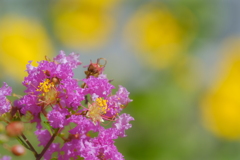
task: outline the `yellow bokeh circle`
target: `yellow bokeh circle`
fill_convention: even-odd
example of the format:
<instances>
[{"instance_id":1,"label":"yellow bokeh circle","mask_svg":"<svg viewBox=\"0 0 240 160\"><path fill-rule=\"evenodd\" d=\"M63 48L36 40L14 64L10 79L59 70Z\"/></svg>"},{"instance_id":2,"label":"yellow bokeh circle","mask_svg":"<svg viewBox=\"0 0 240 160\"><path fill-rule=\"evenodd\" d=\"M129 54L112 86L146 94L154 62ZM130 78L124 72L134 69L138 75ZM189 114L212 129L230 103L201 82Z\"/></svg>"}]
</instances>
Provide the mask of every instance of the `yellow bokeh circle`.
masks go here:
<instances>
[{"instance_id":1,"label":"yellow bokeh circle","mask_svg":"<svg viewBox=\"0 0 240 160\"><path fill-rule=\"evenodd\" d=\"M201 104L202 114L203 119L205 126L218 136L228 139L240 139L240 46L240 40L231 41L231 43L228 48L225 52L225 58L223 58L220 69L221 71L217 79L213 83L204 97Z\"/></svg>"},{"instance_id":2,"label":"yellow bokeh circle","mask_svg":"<svg viewBox=\"0 0 240 160\"><path fill-rule=\"evenodd\" d=\"M138 53L138 56L142 58L148 65L157 68L163 68L167 66L173 62L186 47L187 43L186 42L186 33L181 24L180 21L170 9L164 5L160 3L148 3L139 8L130 18L126 27L124 36L130 47L134 49Z\"/></svg>"},{"instance_id":3,"label":"yellow bokeh circle","mask_svg":"<svg viewBox=\"0 0 240 160\"><path fill-rule=\"evenodd\" d=\"M30 19L26 17L22 17L13 15L0 18L0 54L1 56L0 61L0 65L3 69L2 68L3 72L8 76L17 77L21 77L22 79L25 74L26 64L31 60L38 61L43 60L44 56L48 56L53 53L53 48L51 44L50 40L43 26L37 21L33 19Z\"/></svg>"},{"instance_id":4,"label":"yellow bokeh circle","mask_svg":"<svg viewBox=\"0 0 240 160\"><path fill-rule=\"evenodd\" d=\"M54 32L56 36L62 44L66 46L71 48L84 49L89 50L101 47L108 41L113 31L115 24L115 20L112 12L117 1L113 1L105 0L101 1L85 0L72 0L68 1L61 1L54 4L52 9L53 17L53 24Z\"/></svg>"}]
</instances>

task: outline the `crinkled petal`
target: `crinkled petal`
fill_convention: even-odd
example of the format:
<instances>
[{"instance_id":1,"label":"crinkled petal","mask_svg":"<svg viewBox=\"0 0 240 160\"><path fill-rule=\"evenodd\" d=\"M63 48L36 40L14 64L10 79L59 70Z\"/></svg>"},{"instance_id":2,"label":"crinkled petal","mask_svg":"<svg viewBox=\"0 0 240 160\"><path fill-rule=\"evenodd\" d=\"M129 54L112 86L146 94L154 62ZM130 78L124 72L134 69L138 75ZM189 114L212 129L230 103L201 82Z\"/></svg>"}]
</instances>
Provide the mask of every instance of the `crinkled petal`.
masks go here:
<instances>
[{"instance_id":1,"label":"crinkled petal","mask_svg":"<svg viewBox=\"0 0 240 160\"><path fill-rule=\"evenodd\" d=\"M125 137L126 137L125 133L125 129L126 130L132 127L132 125L128 123L130 122L128 121L131 121L135 119L128 114L124 113L125 114L120 115L116 121L117 122L113 123L113 125L118 131L118 136Z\"/></svg>"},{"instance_id":2,"label":"crinkled petal","mask_svg":"<svg viewBox=\"0 0 240 160\"><path fill-rule=\"evenodd\" d=\"M65 105L69 107L74 107L72 108L77 109L80 104L80 102L84 100L85 99L84 96L83 89L79 87L77 80L73 79L66 79L61 81L62 85L59 86L59 90L65 91L60 93L59 97L68 97L66 98L61 98L61 101L64 102Z\"/></svg>"},{"instance_id":3,"label":"crinkled petal","mask_svg":"<svg viewBox=\"0 0 240 160\"><path fill-rule=\"evenodd\" d=\"M84 91L86 95L87 94L91 94L91 95L95 94L95 96L98 95L100 97L107 98L107 97L111 92L111 90L115 88L112 84L110 84L108 79L104 78L97 77L91 76L89 77L91 78L85 79L82 80L87 84L87 89L86 87Z\"/></svg>"},{"instance_id":4,"label":"crinkled petal","mask_svg":"<svg viewBox=\"0 0 240 160\"><path fill-rule=\"evenodd\" d=\"M8 84L4 82L2 87L0 89L0 115L5 113L9 112L11 108L11 104L10 101L8 101L6 97L7 95L11 95L12 89L12 88L7 85Z\"/></svg>"},{"instance_id":5,"label":"crinkled petal","mask_svg":"<svg viewBox=\"0 0 240 160\"><path fill-rule=\"evenodd\" d=\"M51 111L48 114L48 119L50 123L50 125L54 128L60 128L64 127L65 123L66 123L66 119L67 111L65 110L55 110L55 109Z\"/></svg>"},{"instance_id":6,"label":"crinkled petal","mask_svg":"<svg viewBox=\"0 0 240 160\"><path fill-rule=\"evenodd\" d=\"M41 146L45 147L48 142L51 138L51 135L48 130L44 129L46 130L36 130L35 133L37 136L39 142L40 142L38 146Z\"/></svg>"},{"instance_id":7,"label":"crinkled petal","mask_svg":"<svg viewBox=\"0 0 240 160\"><path fill-rule=\"evenodd\" d=\"M69 131L69 133L74 134L85 134L91 130L93 131L97 131L98 130L98 126L95 126L90 119L89 119L85 117L80 115L81 116L76 116L75 115L71 116L68 120L69 122L76 123L77 125L77 126Z\"/></svg>"},{"instance_id":8,"label":"crinkled petal","mask_svg":"<svg viewBox=\"0 0 240 160\"><path fill-rule=\"evenodd\" d=\"M12 88L7 85L7 83L3 82L3 85L0 89L0 96L4 96L11 95L12 91Z\"/></svg>"},{"instance_id":9,"label":"crinkled petal","mask_svg":"<svg viewBox=\"0 0 240 160\"><path fill-rule=\"evenodd\" d=\"M54 60L58 62L64 64L68 64L71 68L75 69L73 68L77 68L78 65L81 65L81 61L80 63L79 58L80 55L78 54L72 53L68 56L65 55L64 51L60 51L60 54L55 57Z\"/></svg>"},{"instance_id":10,"label":"crinkled petal","mask_svg":"<svg viewBox=\"0 0 240 160\"><path fill-rule=\"evenodd\" d=\"M38 97L34 95L26 95L24 96L20 99L14 102L14 105L19 108L20 108L20 110L22 114L26 114L27 112L28 111L33 114L36 115L41 112L41 106L37 105L38 103Z\"/></svg>"},{"instance_id":11,"label":"crinkled petal","mask_svg":"<svg viewBox=\"0 0 240 160\"><path fill-rule=\"evenodd\" d=\"M120 103L124 105L126 105L133 100L129 99L129 94L130 94L124 86L123 88L120 84L119 86L119 89L116 94L116 95L118 98Z\"/></svg>"}]
</instances>

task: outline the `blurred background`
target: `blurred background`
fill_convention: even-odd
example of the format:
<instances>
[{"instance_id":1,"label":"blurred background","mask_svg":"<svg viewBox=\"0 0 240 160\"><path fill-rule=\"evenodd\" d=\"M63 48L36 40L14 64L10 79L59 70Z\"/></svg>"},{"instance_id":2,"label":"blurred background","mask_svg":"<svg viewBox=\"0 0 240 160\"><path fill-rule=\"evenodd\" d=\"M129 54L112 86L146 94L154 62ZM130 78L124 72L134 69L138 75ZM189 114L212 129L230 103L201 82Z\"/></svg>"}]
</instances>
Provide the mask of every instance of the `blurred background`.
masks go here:
<instances>
[{"instance_id":1,"label":"blurred background","mask_svg":"<svg viewBox=\"0 0 240 160\"><path fill-rule=\"evenodd\" d=\"M126 160L235 160L240 159L240 36L240 24L239 13L240 1L234 0L170 0L80 0L50 0L33 1L27 0L0 0L0 80L7 83L13 87L13 93L23 95L24 88L21 84L23 77L27 75L24 69L29 60L38 61L43 60L45 56L51 58L57 55L61 49L68 54L72 52L81 54L80 58L84 65L101 57L106 58L108 62L105 71L109 79L114 79L113 84L125 86L130 92L130 98L134 100L123 112L131 114L135 119L132 123L133 127L127 131L127 137L116 140L116 144L120 152L124 155ZM75 78L82 79L84 70L80 66L75 72ZM22 157L13 157L13 159L33 159L32 154L28 152ZM37 145L36 139L31 136L31 132L27 131L26 135ZM11 155L11 152L1 149L0 154ZM11 144L18 143L14 140Z\"/></svg>"}]
</instances>

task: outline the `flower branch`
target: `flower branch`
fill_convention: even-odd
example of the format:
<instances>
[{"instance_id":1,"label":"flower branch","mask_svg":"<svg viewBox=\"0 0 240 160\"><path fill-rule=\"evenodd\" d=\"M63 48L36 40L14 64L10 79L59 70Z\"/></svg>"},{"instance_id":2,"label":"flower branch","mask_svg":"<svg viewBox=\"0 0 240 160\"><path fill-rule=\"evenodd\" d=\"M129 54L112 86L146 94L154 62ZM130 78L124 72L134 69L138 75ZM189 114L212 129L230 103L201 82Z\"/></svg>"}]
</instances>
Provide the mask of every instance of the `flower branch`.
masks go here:
<instances>
[{"instance_id":1,"label":"flower branch","mask_svg":"<svg viewBox=\"0 0 240 160\"><path fill-rule=\"evenodd\" d=\"M129 97L129 91L120 85L116 93L111 93L115 87L103 72L107 62L105 58L100 58L95 62L90 61L90 64L86 66L85 76L82 80L82 85L78 84L79 80L75 79L73 69L77 68L81 64L78 54L72 53L68 56L62 51L52 60L48 59L39 62L37 67L31 65L31 60L27 66L28 76L24 78L23 84L26 88L24 97L23 95L13 102L11 102L6 98L12 94L12 89L5 82L0 90L0 118L7 114L12 117L21 122L21 118L28 117L26 123L36 123L36 129L35 133L39 141L39 145L44 147L40 154L38 153L30 142L22 132L15 129L12 135L16 134L21 144L34 153L36 160L43 158L47 160L52 159L52 154L55 153L58 155L57 159L61 160L82 158L90 160L95 159L112 159L123 160L123 155L117 149L114 143L115 139L126 136L125 131L131 127L130 121L135 120L128 114L120 112L132 101ZM62 129L67 132L68 138L61 134L61 139L65 139L62 144L53 142ZM110 128L103 125L105 120L112 124ZM75 128L68 127L74 124ZM29 119L29 114L31 118Z\"/></svg>"},{"instance_id":2,"label":"flower branch","mask_svg":"<svg viewBox=\"0 0 240 160\"><path fill-rule=\"evenodd\" d=\"M54 134L53 134L51 138L48 142L46 146L44 148L41 153L36 156L36 160L40 160L48 149L54 140L55 138L58 134L60 130L60 128L56 129L56 130Z\"/></svg>"}]
</instances>

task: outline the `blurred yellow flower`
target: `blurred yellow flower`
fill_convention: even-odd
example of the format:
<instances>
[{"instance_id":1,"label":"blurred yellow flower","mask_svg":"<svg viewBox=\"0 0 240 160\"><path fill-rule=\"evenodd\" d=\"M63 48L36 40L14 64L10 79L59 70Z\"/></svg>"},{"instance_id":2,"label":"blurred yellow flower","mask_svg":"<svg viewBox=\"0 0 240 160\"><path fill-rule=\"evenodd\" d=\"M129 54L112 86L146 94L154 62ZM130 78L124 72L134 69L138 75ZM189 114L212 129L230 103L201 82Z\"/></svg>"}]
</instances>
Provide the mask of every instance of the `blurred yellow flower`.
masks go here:
<instances>
[{"instance_id":1,"label":"blurred yellow flower","mask_svg":"<svg viewBox=\"0 0 240 160\"><path fill-rule=\"evenodd\" d=\"M68 47L75 48L79 48L89 50L98 48L104 45L110 37L113 30L115 24L115 20L113 14L111 13L119 0L103 0L99 1L93 0L72 0L68 1L62 0L53 5L53 20L54 30L56 35L62 43Z\"/></svg>"},{"instance_id":2,"label":"blurred yellow flower","mask_svg":"<svg viewBox=\"0 0 240 160\"><path fill-rule=\"evenodd\" d=\"M203 115L203 119L206 126L217 135L229 139L240 139L240 40L235 41L231 41L230 50L225 51L228 58L224 58L222 65L221 74L215 83L211 87L209 91L205 96L202 102L201 107Z\"/></svg>"},{"instance_id":3,"label":"blurred yellow flower","mask_svg":"<svg viewBox=\"0 0 240 160\"><path fill-rule=\"evenodd\" d=\"M158 68L163 68L167 66L173 62L185 48L186 46L186 34L178 19L174 15L167 7L162 4L156 3L149 3L139 8L134 15L130 18L129 22L126 27L124 36L125 34L126 41L138 52L142 54L138 56L143 57L144 61L150 66Z\"/></svg>"},{"instance_id":4,"label":"blurred yellow flower","mask_svg":"<svg viewBox=\"0 0 240 160\"><path fill-rule=\"evenodd\" d=\"M26 65L29 60L40 61L45 56L49 56L53 51L50 41L45 30L40 23L32 19L28 19L27 17L21 17L12 15L10 16L0 17L0 56L1 54L0 62L0 66L3 67L1 74L6 74L6 76L11 76L15 78L23 78L24 75L26 75Z\"/></svg>"}]
</instances>

